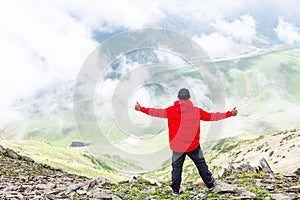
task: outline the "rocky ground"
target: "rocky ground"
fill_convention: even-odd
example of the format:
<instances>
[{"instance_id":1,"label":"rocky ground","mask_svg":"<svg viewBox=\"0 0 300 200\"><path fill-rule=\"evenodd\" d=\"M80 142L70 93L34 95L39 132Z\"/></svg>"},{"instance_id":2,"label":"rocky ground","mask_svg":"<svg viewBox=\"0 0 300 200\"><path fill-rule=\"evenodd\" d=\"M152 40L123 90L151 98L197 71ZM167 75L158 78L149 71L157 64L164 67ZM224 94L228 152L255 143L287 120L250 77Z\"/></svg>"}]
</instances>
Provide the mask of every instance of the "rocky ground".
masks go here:
<instances>
[{"instance_id":1,"label":"rocky ground","mask_svg":"<svg viewBox=\"0 0 300 200\"><path fill-rule=\"evenodd\" d=\"M134 177L130 180L116 183L103 178L90 179L85 177L69 174L46 165L36 163L30 157L21 156L9 149L5 149L0 144L0 199L103 199L111 199L115 200L124 199L283 199L300 199L300 168L289 174L274 174L268 164L266 160L262 159L259 167L253 167L248 164L244 164L237 167L230 165L225 169L221 177L218 178L216 187L213 192L208 192L203 183L186 182L182 184L182 193L177 197L172 197L168 182L149 181L141 177Z\"/></svg>"}]
</instances>

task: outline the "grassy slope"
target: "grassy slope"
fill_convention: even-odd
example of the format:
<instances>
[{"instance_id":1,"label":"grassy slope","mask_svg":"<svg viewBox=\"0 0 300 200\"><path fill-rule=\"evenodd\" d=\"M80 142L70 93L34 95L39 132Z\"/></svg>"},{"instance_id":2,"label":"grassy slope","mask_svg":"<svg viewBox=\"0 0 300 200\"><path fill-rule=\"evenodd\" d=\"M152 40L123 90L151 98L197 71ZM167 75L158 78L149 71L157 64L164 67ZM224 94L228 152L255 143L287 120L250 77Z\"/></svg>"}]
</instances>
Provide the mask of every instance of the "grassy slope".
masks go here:
<instances>
[{"instance_id":1,"label":"grassy slope","mask_svg":"<svg viewBox=\"0 0 300 200\"><path fill-rule=\"evenodd\" d=\"M58 168L69 173L81 175L88 177L104 177L113 180L117 181L126 179L126 177L119 174L108 166L102 163L98 162L93 159L85 148L69 148L57 147L41 142L28 140L16 141L0 140L0 144L6 147L10 148L14 150L21 155L30 157L39 163L44 163L49 165L55 168Z\"/></svg>"},{"instance_id":2,"label":"grassy slope","mask_svg":"<svg viewBox=\"0 0 300 200\"><path fill-rule=\"evenodd\" d=\"M255 139L243 139L243 136L221 139L216 142L209 152L204 153L209 166L216 176L221 172L223 167L227 167L228 163L232 163L236 165L248 162L254 166L259 166L258 162L260 158L265 157L274 171L283 173L292 172L300 166L300 159L296 160L300 147L300 130L295 129L276 133L271 135L261 136ZM83 175L89 177L103 177L117 181L128 178L105 164L107 162L98 162L93 159L85 148L69 148L55 147L45 143L34 141L25 140L21 141L13 141L1 140L0 144L13 149L20 154L31 157L37 162L47 164L55 168L61 169L69 173ZM144 174L146 178L162 181L170 181L171 168L170 161L167 161L165 166L152 172ZM191 160L188 157L184 165L183 177L184 181L195 180L201 181L198 174L197 170ZM206 143L201 146L205 151L213 143ZM145 145L145 141L141 141L141 145ZM149 142L156 142L150 138ZM118 162L122 162L120 159Z\"/></svg>"},{"instance_id":3,"label":"grassy slope","mask_svg":"<svg viewBox=\"0 0 300 200\"><path fill-rule=\"evenodd\" d=\"M227 167L229 163L237 165L249 162L253 166L259 166L259 161L262 157L266 158L273 171L281 173L290 173L297 169L300 165L300 160L296 159L300 150L300 130L294 129L289 131L284 131L265 136L261 136L254 139L246 140L241 137L235 137L218 140L210 151L205 153L205 157L210 169L211 169L216 177L222 170L222 169ZM188 157L185 163L184 162L183 179L186 181L198 179L198 181L202 181L199 177L197 169ZM170 180L171 167L170 163L162 168L154 171L147 174L147 177L163 181ZM202 148L205 150L211 143L202 144Z\"/></svg>"}]
</instances>

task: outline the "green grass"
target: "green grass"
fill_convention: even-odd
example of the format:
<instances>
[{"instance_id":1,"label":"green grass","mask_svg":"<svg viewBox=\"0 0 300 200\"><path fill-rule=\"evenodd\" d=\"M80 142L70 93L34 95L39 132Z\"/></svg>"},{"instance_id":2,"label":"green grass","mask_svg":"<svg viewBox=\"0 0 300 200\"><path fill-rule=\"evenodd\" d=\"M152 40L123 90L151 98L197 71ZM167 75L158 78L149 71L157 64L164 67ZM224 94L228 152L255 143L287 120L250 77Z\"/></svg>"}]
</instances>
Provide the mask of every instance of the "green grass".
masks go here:
<instances>
[{"instance_id":1,"label":"green grass","mask_svg":"<svg viewBox=\"0 0 300 200\"><path fill-rule=\"evenodd\" d=\"M7 147L12 149L21 155L30 157L37 162L49 165L55 168L58 168L69 173L74 174L80 175L88 177L104 177L113 180L117 181L126 179L127 177L119 174L111 167L103 163L99 162L91 161L91 158L86 155L89 155L88 151L84 148L69 148L57 147L41 142L28 140L18 141L12 141L2 140L0 143Z\"/></svg>"}]
</instances>

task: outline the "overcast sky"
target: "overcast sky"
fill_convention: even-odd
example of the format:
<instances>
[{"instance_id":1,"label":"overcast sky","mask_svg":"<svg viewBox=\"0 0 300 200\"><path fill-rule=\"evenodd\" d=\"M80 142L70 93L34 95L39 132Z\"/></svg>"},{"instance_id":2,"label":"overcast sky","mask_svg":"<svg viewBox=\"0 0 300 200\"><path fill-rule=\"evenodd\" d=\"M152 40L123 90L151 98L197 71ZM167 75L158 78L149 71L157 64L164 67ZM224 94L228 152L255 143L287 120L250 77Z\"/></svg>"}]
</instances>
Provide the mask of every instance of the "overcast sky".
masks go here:
<instances>
[{"instance_id":1,"label":"overcast sky","mask_svg":"<svg viewBox=\"0 0 300 200\"><path fill-rule=\"evenodd\" d=\"M74 80L81 66L86 58L102 40L117 32L147 27L159 27L173 29L181 32L192 38L197 42L211 55L226 51L237 44L244 44L251 45L252 40L257 37L263 37L268 38L268 42L292 45L300 41L300 23L299 0L268 0L264 1L258 0L247 1L237 0L212 0L208 1L190 0L185 1L175 0L133 0L127 1L109 0L41 0L7 0L0 3L0 88L1 92L0 107L0 125L19 117L12 110L16 99L29 97L39 90L61 80Z\"/></svg>"}]
</instances>

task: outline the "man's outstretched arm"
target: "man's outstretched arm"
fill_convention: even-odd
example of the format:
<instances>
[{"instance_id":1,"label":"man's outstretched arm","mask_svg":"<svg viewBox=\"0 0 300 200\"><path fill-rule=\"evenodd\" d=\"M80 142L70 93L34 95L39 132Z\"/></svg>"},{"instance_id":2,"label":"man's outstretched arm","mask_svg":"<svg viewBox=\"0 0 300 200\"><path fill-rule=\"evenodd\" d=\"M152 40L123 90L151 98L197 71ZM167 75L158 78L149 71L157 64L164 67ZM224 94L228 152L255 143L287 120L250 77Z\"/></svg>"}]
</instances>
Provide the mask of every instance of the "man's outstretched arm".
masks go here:
<instances>
[{"instance_id":1,"label":"man's outstretched arm","mask_svg":"<svg viewBox=\"0 0 300 200\"><path fill-rule=\"evenodd\" d=\"M165 109L148 108L142 107L141 106L141 105L137 102L136 101L135 110L140 111L151 116L163 118L167 118L167 113Z\"/></svg>"},{"instance_id":2,"label":"man's outstretched arm","mask_svg":"<svg viewBox=\"0 0 300 200\"><path fill-rule=\"evenodd\" d=\"M236 109L236 108L235 106L232 110L224 113L217 112L215 113L209 113L199 108L200 114L200 120L207 121L215 121L219 120L233 116L236 116L238 112Z\"/></svg>"}]
</instances>

